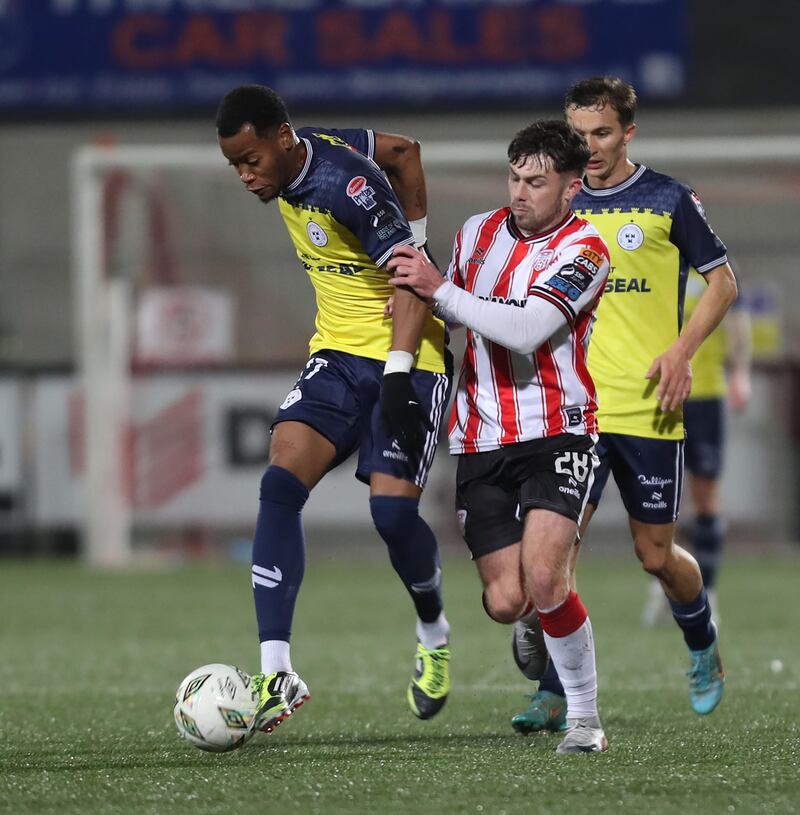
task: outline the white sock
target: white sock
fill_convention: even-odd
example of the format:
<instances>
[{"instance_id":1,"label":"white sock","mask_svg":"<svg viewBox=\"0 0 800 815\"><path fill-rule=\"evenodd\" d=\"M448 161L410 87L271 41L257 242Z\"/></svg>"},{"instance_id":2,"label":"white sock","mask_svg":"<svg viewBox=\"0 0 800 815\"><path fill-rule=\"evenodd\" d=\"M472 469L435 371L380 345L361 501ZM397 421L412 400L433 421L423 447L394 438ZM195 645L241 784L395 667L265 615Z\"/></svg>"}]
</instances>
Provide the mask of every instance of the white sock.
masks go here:
<instances>
[{"instance_id":1,"label":"white sock","mask_svg":"<svg viewBox=\"0 0 800 815\"><path fill-rule=\"evenodd\" d=\"M277 672L292 672L292 668L290 656L290 644L282 640L269 640L260 643L261 655L261 669L263 674L266 675Z\"/></svg>"},{"instance_id":2,"label":"white sock","mask_svg":"<svg viewBox=\"0 0 800 815\"><path fill-rule=\"evenodd\" d=\"M442 611L434 622L426 623L417 618L416 629L417 638L424 648L430 650L438 648L447 644L450 630L449 624L443 612Z\"/></svg>"},{"instance_id":3,"label":"white sock","mask_svg":"<svg viewBox=\"0 0 800 815\"><path fill-rule=\"evenodd\" d=\"M598 716L597 703L598 689L595 656L595 649L591 624L588 616L583 624L575 631L564 637L552 637L545 632L544 636L548 651L564 688L567 701L569 719Z\"/></svg>"}]
</instances>

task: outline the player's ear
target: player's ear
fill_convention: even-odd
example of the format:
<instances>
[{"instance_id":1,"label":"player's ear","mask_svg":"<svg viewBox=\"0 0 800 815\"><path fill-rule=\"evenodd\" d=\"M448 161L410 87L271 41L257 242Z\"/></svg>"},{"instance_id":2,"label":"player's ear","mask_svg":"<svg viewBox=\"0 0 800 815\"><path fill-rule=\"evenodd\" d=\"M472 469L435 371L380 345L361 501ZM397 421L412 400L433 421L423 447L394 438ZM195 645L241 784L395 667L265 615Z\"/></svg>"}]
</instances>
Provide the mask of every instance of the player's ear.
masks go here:
<instances>
[{"instance_id":1,"label":"player's ear","mask_svg":"<svg viewBox=\"0 0 800 815\"><path fill-rule=\"evenodd\" d=\"M570 204L575 196L581 188L582 184L582 179L579 177L573 177L565 187L565 200L568 205Z\"/></svg>"},{"instance_id":2,"label":"player's ear","mask_svg":"<svg viewBox=\"0 0 800 815\"><path fill-rule=\"evenodd\" d=\"M637 127L635 123L632 123L624 129L623 136L623 141L626 146L630 141L634 138Z\"/></svg>"},{"instance_id":3,"label":"player's ear","mask_svg":"<svg viewBox=\"0 0 800 815\"><path fill-rule=\"evenodd\" d=\"M292 149L295 144L299 141L291 125L287 122L284 122L279 125L277 133L278 141L282 149L288 151Z\"/></svg>"}]
</instances>

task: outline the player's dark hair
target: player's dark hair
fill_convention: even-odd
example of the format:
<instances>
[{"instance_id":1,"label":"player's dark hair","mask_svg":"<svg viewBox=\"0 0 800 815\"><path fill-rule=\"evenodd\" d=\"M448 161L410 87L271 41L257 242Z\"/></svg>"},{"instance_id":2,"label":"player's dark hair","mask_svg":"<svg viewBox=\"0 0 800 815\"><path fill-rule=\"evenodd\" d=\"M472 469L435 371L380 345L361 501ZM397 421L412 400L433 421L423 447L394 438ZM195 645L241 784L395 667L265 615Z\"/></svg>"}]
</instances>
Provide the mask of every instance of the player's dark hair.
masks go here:
<instances>
[{"instance_id":1,"label":"player's dark hair","mask_svg":"<svg viewBox=\"0 0 800 815\"><path fill-rule=\"evenodd\" d=\"M216 124L218 135L224 138L236 135L246 123L252 123L258 137L263 137L275 130L284 122L291 123L286 105L280 96L273 89L260 85L242 85L233 89L226 94L219 106L216 117Z\"/></svg>"},{"instance_id":2,"label":"player's dark hair","mask_svg":"<svg viewBox=\"0 0 800 815\"><path fill-rule=\"evenodd\" d=\"M550 160L556 173L572 173L579 177L584 174L590 155L589 149L583 137L568 124L560 120L542 120L529 125L514 136L508 148L508 157L511 164L523 163L529 156L540 156Z\"/></svg>"},{"instance_id":3,"label":"player's dark hair","mask_svg":"<svg viewBox=\"0 0 800 815\"><path fill-rule=\"evenodd\" d=\"M628 83L617 77L607 76L599 76L580 81L572 85L567 91L564 102L565 110L571 107L588 108L603 107L608 104L616 111L621 125L625 128L634 122L637 103L637 97L634 88Z\"/></svg>"}]
</instances>

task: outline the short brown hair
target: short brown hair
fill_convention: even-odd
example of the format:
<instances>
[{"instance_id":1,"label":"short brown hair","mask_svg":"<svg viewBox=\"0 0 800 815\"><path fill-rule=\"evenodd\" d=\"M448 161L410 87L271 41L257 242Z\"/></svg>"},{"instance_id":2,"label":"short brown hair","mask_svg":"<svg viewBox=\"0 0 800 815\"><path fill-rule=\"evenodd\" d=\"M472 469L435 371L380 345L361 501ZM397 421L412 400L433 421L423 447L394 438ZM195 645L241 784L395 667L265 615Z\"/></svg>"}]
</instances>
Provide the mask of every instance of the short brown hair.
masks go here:
<instances>
[{"instance_id":1,"label":"short brown hair","mask_svg":"<svg viewBox=\"0 0 800 815\"><path fill-rule=\"evenodd\" d=\"M579 81L571 86L566 94L564 102L565 110L574 107L583 108L602 107L608 104L616 111L621 125L626 127L634 122L637 102L636 92L630 84L617 77L603 76Z\"/></svg>"}]
</instances>

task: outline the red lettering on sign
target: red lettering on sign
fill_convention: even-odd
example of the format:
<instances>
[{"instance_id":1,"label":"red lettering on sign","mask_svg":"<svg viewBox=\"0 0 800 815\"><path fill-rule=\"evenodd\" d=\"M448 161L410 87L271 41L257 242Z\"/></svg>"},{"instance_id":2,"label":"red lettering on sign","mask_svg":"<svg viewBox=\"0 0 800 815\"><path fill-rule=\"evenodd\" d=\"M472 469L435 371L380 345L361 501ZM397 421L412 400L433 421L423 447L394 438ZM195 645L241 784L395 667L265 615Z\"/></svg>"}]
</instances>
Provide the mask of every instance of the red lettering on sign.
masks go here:
<instances>
[{"instance_id":1,"label":"red lettering on sign","mask_svg":"<svg viewBox=\"0 0 800 815\"><path fill-rule=\"evenodd\" d=\"M123 19L114 29L112 35L112 49L116 62L125 67L140 69L158 68L165 64L163 47L169 24L168 20L161 15L151 14L149 15L132 15Z\"/></svg>"},{"instance_id":2,"label":"red lettering on sign","mask_svg":"<svg viewBox=\"0 0 800 815\"><path fill-rule=\"evenodd\" d=\"M587 51L588 43L587 27L581 8L543 8L536 13L538 35L537 57L550 62L569 62L583 57Z\"/></svg>"},{"instance_id":3,"label":"red lettering on sign","mask_svg":"<svg viewBox=\"0 0 800 815\"><path fill-rule=\"evenodd\" d=\"M229 27L223 27L211 15L192 15L177 25L161 15L149 14L131 15L123 19L115 28L112 35L112 49L116 62L123 67L133 69L155 69L169 67L182 67L203 63L219 66L246 66L256 60L281 66L288 65L290 58L286 45L288 22L284 15L269 12L234 15Z\"/></svg>"}]
</instances>

